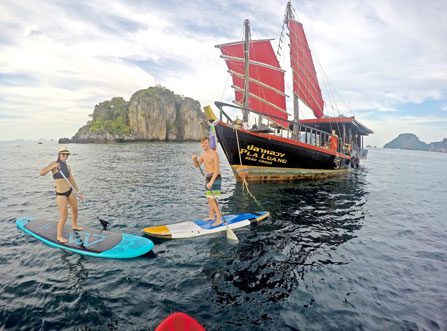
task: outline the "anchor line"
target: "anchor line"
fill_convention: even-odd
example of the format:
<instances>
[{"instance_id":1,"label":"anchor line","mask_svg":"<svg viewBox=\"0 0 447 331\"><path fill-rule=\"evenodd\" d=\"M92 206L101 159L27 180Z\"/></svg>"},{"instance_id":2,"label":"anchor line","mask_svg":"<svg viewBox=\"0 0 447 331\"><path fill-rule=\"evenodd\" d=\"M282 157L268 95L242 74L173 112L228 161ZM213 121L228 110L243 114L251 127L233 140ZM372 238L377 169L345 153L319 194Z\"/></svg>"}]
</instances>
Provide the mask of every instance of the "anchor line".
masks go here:
<instances>
[{"instance_id":1,"label":"anchor line","mask_svg":"<svg viewBox=\"0 0 447 331\"><path fill-rule=\"evenodd\" d=\"M239 176L242 178L243 182L243 186L244 190L246 189L249 195L250 195L261 210L265 210L264 209L260 203L256 198L250 191L248 185L248 183L245 177ZM233 128L233 129L235 132L237 143L239 157L241 169L243 167L241 155L240 146L238 135L238 130L237 128Z\"/></svg>"}]
</instances>

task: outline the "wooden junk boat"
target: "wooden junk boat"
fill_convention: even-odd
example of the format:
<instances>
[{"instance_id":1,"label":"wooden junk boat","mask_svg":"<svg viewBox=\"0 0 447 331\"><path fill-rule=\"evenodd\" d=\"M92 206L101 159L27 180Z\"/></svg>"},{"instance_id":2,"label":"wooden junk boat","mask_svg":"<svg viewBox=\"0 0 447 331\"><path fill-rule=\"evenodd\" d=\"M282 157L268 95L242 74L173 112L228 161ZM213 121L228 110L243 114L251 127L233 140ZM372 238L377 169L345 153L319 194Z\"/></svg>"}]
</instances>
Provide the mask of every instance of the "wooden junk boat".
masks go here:
<instances>
[{"instance_id":1,"label":"wooden junk boat","mask_svg":"<svg viewBox=\"0 0 447 331\"><path fill-rule=\"evenodd\" d=\"M290 58L293 80L293 113L290 117L286 110L285 73L281 68L270 39L258 40L251 40L249 20L244 20L245 36L243 41L229 43L218 45L232 78L232 87L235 92L234 104L214 102L220 111L219 119L213 112L210 106L205 107L205 114L210 123L215 127L216 134L237 180L284 180L324 178L345 173L349 167L359 167L360 159L366 158L367 152L363 147L363 137L373 132L353 117L324 117L324 104L311 53L302 24L296 20L290 1L286 9L282 37L287 26L290 43ZM316 119L299 119L300 102L311 109ZM241 119L231 117L226 109L230 107L235 111L241 111ZM280 38L279 49L284 41Z\"/></svg>"}]
</instances>

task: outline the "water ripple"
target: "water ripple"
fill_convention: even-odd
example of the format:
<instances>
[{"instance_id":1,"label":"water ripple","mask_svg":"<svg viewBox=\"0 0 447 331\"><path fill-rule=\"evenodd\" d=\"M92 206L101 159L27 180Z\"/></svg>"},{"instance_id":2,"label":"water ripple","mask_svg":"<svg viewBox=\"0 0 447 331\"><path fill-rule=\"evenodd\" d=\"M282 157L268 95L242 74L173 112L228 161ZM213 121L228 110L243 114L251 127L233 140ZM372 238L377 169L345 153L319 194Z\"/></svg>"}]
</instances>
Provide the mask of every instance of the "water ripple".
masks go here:
<instances>
[{"instance_id":1,"label":"water ripple","mask_svg":"<svg viewBox=\"0 0 447 331\"><path fill-rule=\"evenodd\" d=\"M250 192L256 196L262 209L234 179L221 151L224 189L220 205L226 214L263 209L271 212L272 217L260 224L236 231L241 243L232 245L223 235L157 244L152 255L125 261L92 258L69 253L48 247L19 232L11 218L26 215L57 221L52 178L38 176L39 169L54 158L57 145L53 141L38 145L34 142L1 142L0 203L2 228L0 244L0 308L0 329L122 329L143 330L152 329L172 311L183 311L192 315L210 330L243 330L418 329L443 330L447 328L445 309L447 305L447 231L442 207L447 199L446 155L406 151L370 150L370 158L362 168L351 171L344 177L318 182L250 184ZM191 166L190 155L199 151L198 143L137 143L139 144L71 145L70 162L79 185L96 213L113 223L113 229L138 234L143 227L181 221L208 214L200 173ZM80 206L80 223L92 227L99 226L87 208Z\"/></svg>"}]
</instances>

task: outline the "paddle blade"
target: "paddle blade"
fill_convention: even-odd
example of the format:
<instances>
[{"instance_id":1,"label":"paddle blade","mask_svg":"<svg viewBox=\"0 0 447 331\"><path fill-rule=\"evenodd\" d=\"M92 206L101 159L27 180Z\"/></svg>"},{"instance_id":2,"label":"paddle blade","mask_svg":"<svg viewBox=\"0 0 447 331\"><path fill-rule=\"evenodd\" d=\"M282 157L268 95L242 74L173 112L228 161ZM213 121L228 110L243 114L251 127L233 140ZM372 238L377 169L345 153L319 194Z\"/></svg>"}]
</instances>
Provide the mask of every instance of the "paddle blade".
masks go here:
<instances>
[{"instance_id":1,"label":"paddle blade","mask_svg":"<svg viewBox=\"0 0 447 331\"><path fill-rule=\"evenodd\" d=\"M110 223L98 217L97 217L103 227L104 230L108 230L107 229L110 225Z\"/></svg>"},{"instance_id":2,"label":"paddle blade","mask_svg":"<svg viewBox=\"0 0 447 331\"><path fill-rule=\"evenodd\" d=\"M226 234L228 239L231 240L238 242L239 242L238 238L237 237L231 228L227 225L226 230Z\"/></svg>"}]
</instances>

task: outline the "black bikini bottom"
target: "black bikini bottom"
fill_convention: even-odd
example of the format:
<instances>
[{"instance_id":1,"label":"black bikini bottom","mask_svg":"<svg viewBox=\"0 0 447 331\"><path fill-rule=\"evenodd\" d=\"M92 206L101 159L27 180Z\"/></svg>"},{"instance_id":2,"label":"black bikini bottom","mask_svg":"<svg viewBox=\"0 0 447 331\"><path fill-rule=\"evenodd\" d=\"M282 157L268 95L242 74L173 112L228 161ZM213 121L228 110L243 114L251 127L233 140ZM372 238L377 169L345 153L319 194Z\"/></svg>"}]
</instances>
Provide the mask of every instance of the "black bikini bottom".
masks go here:
<instances>
[{"instance_id":1,"label":"black bikini bottom","mask_svg":"<svg viewBox=\"0 0 447 331\"><path fill-rule=\"evenodd\" d=\"M66 192L61 193L57 192L56 191L56 196L64 196L68 198L71 194L72 192L72 188L70 188L70 190Z\"/></svg>"}]
</instances>

